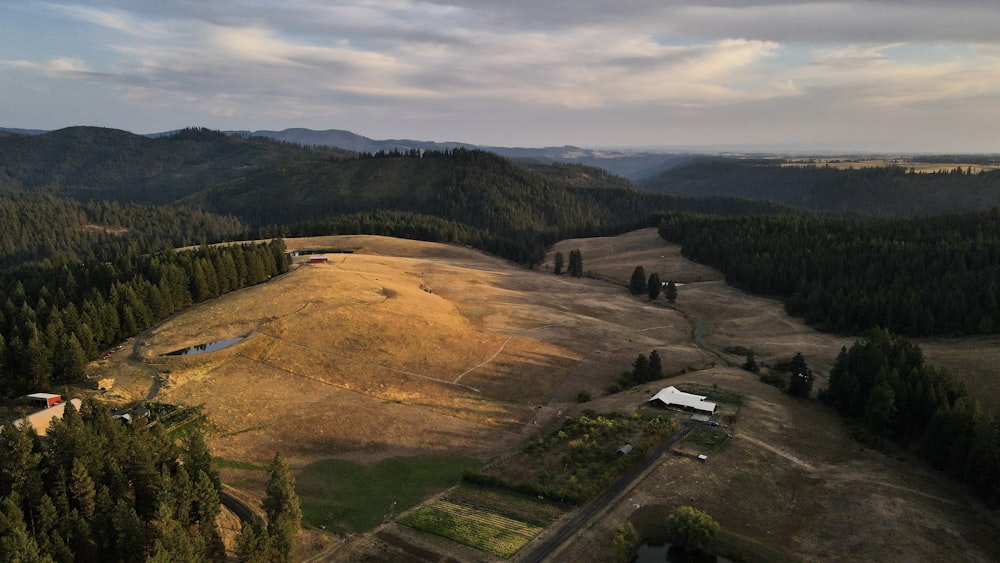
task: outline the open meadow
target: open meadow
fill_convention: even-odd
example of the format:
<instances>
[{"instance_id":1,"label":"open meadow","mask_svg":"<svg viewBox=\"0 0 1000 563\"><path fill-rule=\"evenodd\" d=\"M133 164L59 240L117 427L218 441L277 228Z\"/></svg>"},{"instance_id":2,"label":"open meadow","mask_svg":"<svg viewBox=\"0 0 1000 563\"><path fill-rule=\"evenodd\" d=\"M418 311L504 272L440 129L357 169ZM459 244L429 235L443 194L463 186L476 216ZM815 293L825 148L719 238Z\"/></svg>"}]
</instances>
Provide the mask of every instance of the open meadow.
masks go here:
<instances>
[{"instance_id":1,"label":"open meadow","mask_svg":"<svg viewBox=\"0 0 1000 563\"><path fill-rule=\"evenodd\" d=\"M647 229L618 237L569 240L556 244L539 270L529 270L467 248L370 236L286 239L288 249L326 251L329 262L311 265L302 257L287 275L197 306L147 331L94 370L117 377L116 387L136 397L147 391L151 370L161 379L157 401L204 407L213 452L222 459L224 480L252 498L261 499L266 473L260 470L278 450L290 461L300 482L311 550L327 549L328 558L390 560L422 553L488 560L495 556L390 522L364 534L384 519L407 516L409 506L455 482L429 482L423 475L473 467L510 451L586 407L601 412L636 410L662 385L682 383L716 384L744 395L730 440L713 451L704 465L686 456L668 456L561 551L560 560L612 559L611 528L631 518L642 531L654 528L666 508L688 503L711 513L722 524L724 541L807 560L946 560L958 552L967 560L991 560L1000 550L996 516L902 452L882 453L859 446L836 414L820 404L792 399L737 368L744 358L733 350L752 349L761 363L772 364L801 352L816 375L818 389L839 350L854 339L820 333L785 315L779 302L750 296L725 285L719 272L684 260L678 249ZM930 357L977 371L977 385L992 389L990 358L1000 354L998 342L978 340L965 357L952 342L921 341ZM683 375L610 395L603 392L638 355L655 349L663 359L664 373ZM632 296L609 278L626 282L636 265L680 284L676 306ZM584 269L604 279L576 278L551 274L553 253L581 249ZM202 355L163 356L182 347L247 335L233 347ZM380 490L352 500L336 488L341 480L356 489L368 479ZM392 488L413 485L420 495L392 495ZM363 518L351 518L351 506L368 505ZM434 510L450 514L459 509L443 500ZM595 398L586 404L576 402L582 389ZM344 545L329 532L352 537ZM130 354L144 370L126 362Z\"/></svg>"}]
</instances>

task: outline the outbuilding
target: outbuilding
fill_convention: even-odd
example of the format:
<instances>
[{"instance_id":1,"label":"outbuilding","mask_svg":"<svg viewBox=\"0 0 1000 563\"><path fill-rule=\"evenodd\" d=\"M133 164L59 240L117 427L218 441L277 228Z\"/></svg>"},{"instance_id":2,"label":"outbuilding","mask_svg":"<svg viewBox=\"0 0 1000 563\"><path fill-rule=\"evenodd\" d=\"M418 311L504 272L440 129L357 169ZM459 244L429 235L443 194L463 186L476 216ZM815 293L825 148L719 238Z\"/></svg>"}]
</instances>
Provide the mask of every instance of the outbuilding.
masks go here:
<instances>
[{"instance_id":1,"label":"outbuilding","mask_svg":"<svg viewBox=\"0 0 1000 563\"><path fill-rule=\"evenodd\" d=\"M49 408L63 401L60 394L42 393L34 393L26 396L33 404L43 408Z\"/></svg>"},{"instance_id":2,"label":"outbuilding","mask_svg":"<svg viewBox=\"0 0 1000 563\"><path fill-rule=\"evenodd\" d=\"M716 404L705 400L707 397L684 392L679 390L676 387L671 386L662 389L650 399L650 403L656 406L678 408L699 413L713 414L716 408Z\"/></svg>"},{"instance_id":3,"label":"outbuilding","mask_svg":"<svg viewBox=\"0 0 1000 563\"><path fill-rule=\"evenodd\" d=\"M308 259L310 264L320 264L328 262L328 257L325 255L319 255L315 256L312 256Z\"/></svg>"}]
</instances>

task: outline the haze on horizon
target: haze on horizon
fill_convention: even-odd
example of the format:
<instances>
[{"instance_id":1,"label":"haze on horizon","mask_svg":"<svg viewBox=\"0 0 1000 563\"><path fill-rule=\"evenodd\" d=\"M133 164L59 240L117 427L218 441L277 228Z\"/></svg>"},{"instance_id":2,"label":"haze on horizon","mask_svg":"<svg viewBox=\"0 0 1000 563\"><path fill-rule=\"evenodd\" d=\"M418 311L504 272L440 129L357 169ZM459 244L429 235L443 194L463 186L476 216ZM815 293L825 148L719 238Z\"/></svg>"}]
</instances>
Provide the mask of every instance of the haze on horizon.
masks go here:
<instances>
[{"instance_id":1,"label":"haze on horizon","mask_svg":"<svg viewBox=\"0 0 1000 563\"><path fill-rule=\"evenodd\" d=\"M111 0L66 3L30 0L0 4L0 127L55 129L72 125L96 125L149 133L196 125L225 130L305 128L349 130L367 137L454 141L500 146L781 146L811 150L1000 153L1000 4L992 0L840 0L815 2L775 0L624 0L617 2L589 0L347 0L342 2L245 0L134 2Z\"/></svg>"}]
</instances>

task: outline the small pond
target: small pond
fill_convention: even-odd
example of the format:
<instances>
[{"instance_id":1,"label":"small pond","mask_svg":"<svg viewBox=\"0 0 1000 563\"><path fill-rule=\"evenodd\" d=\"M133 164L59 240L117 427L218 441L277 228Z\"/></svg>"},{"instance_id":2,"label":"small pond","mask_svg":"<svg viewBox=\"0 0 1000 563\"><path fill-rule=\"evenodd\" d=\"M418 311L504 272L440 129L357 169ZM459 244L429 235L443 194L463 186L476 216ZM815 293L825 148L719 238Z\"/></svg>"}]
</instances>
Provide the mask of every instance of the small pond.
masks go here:
<instances>
[{"instance_id":1,"label":"small pond","mask_svg":"<svg viewBox=\"0 0 1000 563\"><path fill-rule=\"evenodd\" d=\"M209 342L177 350L162 355L167 356L176 356L193 355L221 350L240 342L246 339L250 335L245 335L234 338Z\"/></svg>"},{"instance_id":2,"label":"small pond","mask_svg":"<svg viewBox=\"0 0 1000 563\"><path fill-rule=\"evenodd\" d=\"M637 548L636 557L633 561L637 563L661 563L665 562L676 563L734 563L731 559L716 556L705 552L688 550L680 547L676 547L669 543L655 544L643 543Z\"/></svg>"}]
</instances>

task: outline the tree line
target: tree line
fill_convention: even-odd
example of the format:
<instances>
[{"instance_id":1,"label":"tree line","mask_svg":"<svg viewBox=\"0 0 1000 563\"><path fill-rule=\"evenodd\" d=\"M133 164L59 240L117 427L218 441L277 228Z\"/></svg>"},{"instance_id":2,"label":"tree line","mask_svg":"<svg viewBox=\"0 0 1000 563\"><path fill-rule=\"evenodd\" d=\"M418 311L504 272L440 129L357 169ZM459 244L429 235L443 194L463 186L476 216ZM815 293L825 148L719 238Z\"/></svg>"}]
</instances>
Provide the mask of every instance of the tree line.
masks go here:
<instances>
[{"instance_id":1,"label":"tree line","mask_svg":"<svg viewBox=\"0 0 1000 563\"><path fill-rule=\"evenodd\" d=\"M856 169L840 169L828 166L791 166L783 159L747 159L720 157L700 157L640 181L642 187L656 193L694 197L720 196L777 202L815 212L846 214L875 217L916 217L951 212L966 212L987 210L1000 204L1000 171L973 173L968 169L956 166L946 170L931 172L918 172L899 166L874 166Z\"/></svg>"},{"instance_id":2,"label":"tree line","mask_svg":"<svg viewBox=\"0 0 1000 563\"><path fill-rule=\"evenodd\" d=\"M755 293L783 298L787 312L822 330L856 333L878 326L909 336L991 334L1000 329L1000 207L987 212L960 214L905 220L868 220L800 214L727 217L692 214L667 214L658 229L663 239L680 244L685 257L720 269L728 283Z\"/></svg>"}]
</instances>

